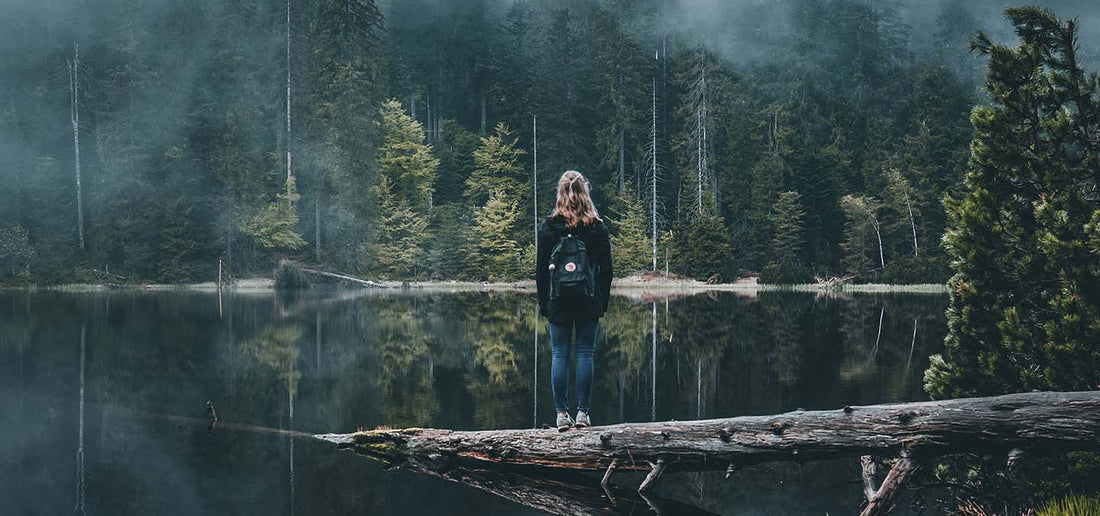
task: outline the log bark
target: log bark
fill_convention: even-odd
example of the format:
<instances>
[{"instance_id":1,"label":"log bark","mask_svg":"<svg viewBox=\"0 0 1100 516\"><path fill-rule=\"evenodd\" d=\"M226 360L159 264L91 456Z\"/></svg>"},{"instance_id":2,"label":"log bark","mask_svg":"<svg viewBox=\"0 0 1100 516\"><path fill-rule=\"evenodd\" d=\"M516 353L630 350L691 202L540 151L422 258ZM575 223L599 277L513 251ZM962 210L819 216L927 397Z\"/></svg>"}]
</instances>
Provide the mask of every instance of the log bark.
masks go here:
<instances>
[{"instance_id":1,"label":"log bark","mask_svg":"<svg viewBox=\"0 0 1100 516\"><path fill-rule=\"evenodd\" d=\"M428 470L441 470L461 466L526 465L557 469L605 471L615 459L619 470L646 470L663 459L670 471L723 471L731 464L741 465L777 461L798 461L863 456L896 457L904 451L919 456L959 453L1004 453L1013 448L1026 448L1032 451L1100 450L1100 391L1060 393L1038 392L990 397L855 407L821 411L797 411L783 414L694 421L623 424L559 432L539 429L468 431L413 428L315 436L389 465L409 465Z\"/></svg>"}]
</instances>

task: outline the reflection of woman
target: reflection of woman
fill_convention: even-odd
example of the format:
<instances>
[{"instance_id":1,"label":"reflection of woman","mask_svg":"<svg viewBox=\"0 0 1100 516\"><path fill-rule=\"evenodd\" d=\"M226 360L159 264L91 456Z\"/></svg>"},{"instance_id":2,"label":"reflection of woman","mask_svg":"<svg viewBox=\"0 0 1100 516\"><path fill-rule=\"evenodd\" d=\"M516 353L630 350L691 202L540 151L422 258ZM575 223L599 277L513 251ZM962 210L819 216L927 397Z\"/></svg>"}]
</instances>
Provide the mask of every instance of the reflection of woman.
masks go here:
<instances>
[{"instance_id":1,"label":"reflection of woman","mask_svg":"<svg viewBox=\"0 0 1100 516\"><path fill-rule=\"evenodd\" d=\"M541 314L549 319L552 344L552 387L559 431L574 425L578 427L590 426L589 406L593 377L595 343L598 330L598 320L606 311L613 274L608 233L592 201L585 178L577 171L566 171L559 180L555 209L539 228L536 279ZM575 332L576 350L577 414L575 423L569 414L566 397L568 385L568 357Z\"/></svg>"}]
</instances>

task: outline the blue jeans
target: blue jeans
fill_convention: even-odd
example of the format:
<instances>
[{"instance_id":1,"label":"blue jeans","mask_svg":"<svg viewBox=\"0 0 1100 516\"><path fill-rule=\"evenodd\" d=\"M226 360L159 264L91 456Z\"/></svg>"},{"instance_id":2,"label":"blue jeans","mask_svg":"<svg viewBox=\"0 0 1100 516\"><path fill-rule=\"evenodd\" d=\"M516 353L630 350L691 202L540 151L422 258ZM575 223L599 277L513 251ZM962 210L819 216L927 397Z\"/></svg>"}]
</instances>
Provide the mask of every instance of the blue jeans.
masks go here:
<instances>
[{"instance_id":1,"label":"blue jeans","mask_svg":"<svg viewBox=\"0 0 1100 516\"><path fill-rule=\"evenodd\" d=\"M568 372L568 360L575 327L577 399L577 411L588 411L593 379L595 356L595 343L598 331L598 319L583 321L576 321L564 324L549 323L552 346L552 389L556 412L567 412Z\"/></svg>"}]
</instances>

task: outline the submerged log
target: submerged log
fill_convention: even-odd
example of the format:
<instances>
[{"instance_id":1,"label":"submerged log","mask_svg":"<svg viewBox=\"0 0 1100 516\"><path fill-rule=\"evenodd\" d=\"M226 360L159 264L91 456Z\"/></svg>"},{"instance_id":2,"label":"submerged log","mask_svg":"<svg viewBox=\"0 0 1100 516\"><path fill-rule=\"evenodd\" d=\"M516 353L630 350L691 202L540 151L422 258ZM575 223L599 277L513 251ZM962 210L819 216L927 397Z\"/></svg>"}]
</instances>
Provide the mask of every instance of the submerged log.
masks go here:
<instances>
[{"instance_id":1,"label":"submerged log","mask_svg":"<svg viewBox=\"0 0 1100 516\"><path fill-rule=\"evenodd\" d=\"M1006 453L1013 448L1027 448L1030 452L1074 450L1100 450L1100 391L1084 392L1036 392L989 397L854 407L821 411L798 411L782 414L693 421L622 424L560 432L553 430L509 430L459 431L413 428L315 436L386 464L439 473L456 468L486 468L521 465L553 469L604 471L609 469L652 471L652 482L664 472L724 470L737 466L776 461L799 461L861 456L900 457L880 487L866 486L869 501L865 515L889 512L898 488L924 457L957 453Z\"/></svg>"}]
</instances>

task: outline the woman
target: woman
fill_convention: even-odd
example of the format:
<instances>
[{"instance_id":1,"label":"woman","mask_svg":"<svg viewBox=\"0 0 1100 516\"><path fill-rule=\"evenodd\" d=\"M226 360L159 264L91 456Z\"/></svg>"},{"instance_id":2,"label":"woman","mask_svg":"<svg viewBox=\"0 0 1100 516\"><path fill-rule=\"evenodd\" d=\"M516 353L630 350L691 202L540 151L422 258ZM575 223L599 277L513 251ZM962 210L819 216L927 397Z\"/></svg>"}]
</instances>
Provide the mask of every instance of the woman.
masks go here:
<instances>
[{"instance_id":1,"label":"woman","mask_svg":"<svg viewBox=\"0 0 1100 516\"><path fill-rule=\"evenodd\" d=\"M552 388L559 432L572 427L590 427L589 405L593 379L595 345L598 329L598 320L606 311L613 274L608 233L592 201L585 178L577 171L566 171L559 180L555 208L539 229L536 276L540 313L548 318L552 345ZM575 332L576 349L577 415L575 422L570 416L567 408L568 369L567 361Z\"/></svg>"}]
</instances>

